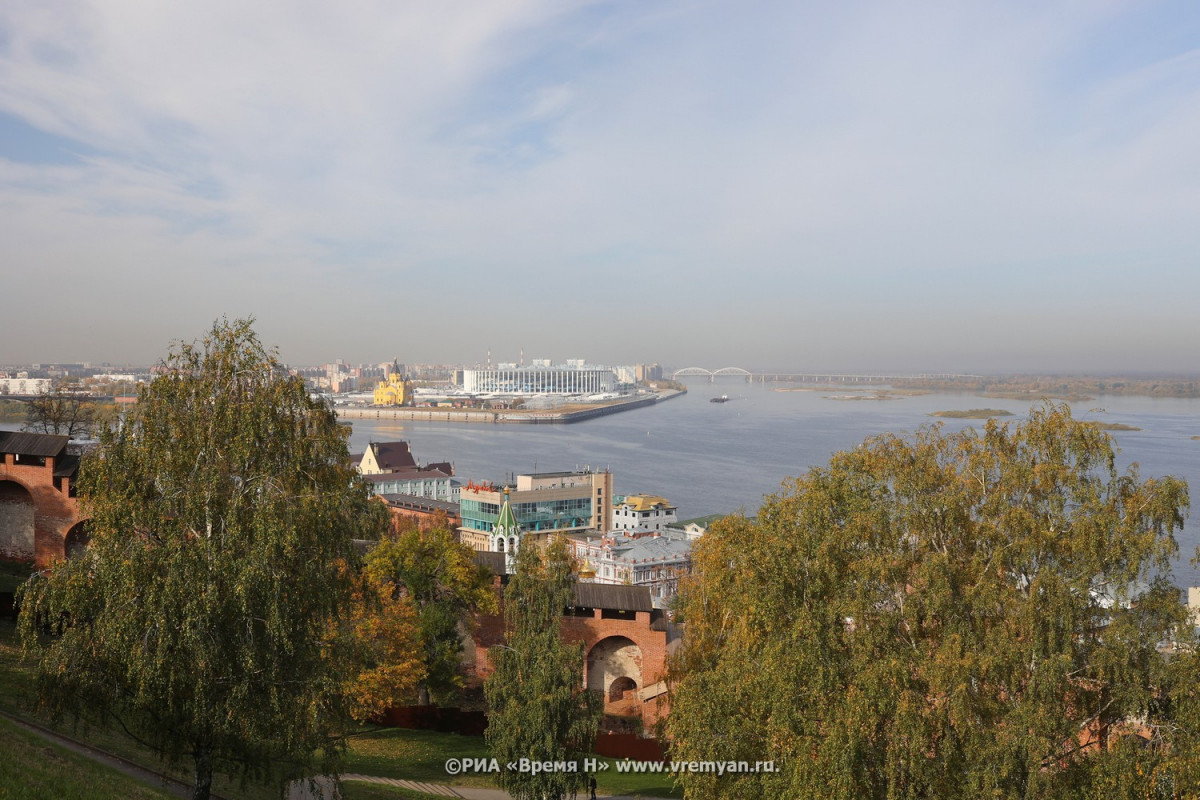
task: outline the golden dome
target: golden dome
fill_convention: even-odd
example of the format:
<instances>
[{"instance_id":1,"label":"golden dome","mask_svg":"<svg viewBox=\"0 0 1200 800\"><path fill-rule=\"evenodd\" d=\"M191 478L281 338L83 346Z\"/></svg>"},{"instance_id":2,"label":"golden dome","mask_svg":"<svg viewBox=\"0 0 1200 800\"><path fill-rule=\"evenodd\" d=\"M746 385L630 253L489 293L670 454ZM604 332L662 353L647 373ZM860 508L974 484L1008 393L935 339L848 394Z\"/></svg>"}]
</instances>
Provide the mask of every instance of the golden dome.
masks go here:
<instances>
[{"instance_id":1,"label":"golden dome","mask_svg":"<svg viewBox=\"0 0 1200 800\"><path fill-rule=\"evenodd\" d=\"M591 565L589 560L585 559L584 565L579 569L578 576L581 580L589 580L595 578L596 574L595 570Z\"/></svg>"}]
</instances>

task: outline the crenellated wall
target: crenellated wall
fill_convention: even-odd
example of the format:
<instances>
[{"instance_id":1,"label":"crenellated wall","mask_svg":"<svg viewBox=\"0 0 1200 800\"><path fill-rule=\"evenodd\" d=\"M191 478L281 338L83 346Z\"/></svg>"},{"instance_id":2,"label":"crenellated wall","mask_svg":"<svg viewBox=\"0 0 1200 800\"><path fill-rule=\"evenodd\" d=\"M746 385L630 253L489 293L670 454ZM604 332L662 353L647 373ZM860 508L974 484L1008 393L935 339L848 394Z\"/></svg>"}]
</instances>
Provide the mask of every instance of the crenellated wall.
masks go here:
<instances>
[{"instance_id":1,"label":"crenellated wall","mask_svg":"<svg viewBox=\"0 0 1200 800\"><path fill-rule=\"evenodd\" d=\"M0 468L0 558L35 562L40 569L66 557L66 537L80 521L79 501L72 495L71 477L54 477L56 459L47 456L41 463L17 463L17 455L5 452Z\"/></svg>"}]
</instances>

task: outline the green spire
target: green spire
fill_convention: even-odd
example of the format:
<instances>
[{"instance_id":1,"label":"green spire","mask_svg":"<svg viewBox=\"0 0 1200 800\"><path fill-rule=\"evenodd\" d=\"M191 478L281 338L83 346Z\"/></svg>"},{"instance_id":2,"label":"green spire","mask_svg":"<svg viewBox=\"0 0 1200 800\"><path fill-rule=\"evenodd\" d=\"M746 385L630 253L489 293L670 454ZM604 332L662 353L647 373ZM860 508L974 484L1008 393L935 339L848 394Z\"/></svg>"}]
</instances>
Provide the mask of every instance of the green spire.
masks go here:
<instances>
[{"instance_id":1,"label":"green spire","mask_svg":"<svg viewBox=\"0 0 1200 800\"><path fill-rule=\"evenodd\" d=\"M510 489L505 486L504 493L504 502L497 518L495 525L496 532L501 535L508 536L519 535L519 526L509 500Z\"/></svg>"}]
</instances>

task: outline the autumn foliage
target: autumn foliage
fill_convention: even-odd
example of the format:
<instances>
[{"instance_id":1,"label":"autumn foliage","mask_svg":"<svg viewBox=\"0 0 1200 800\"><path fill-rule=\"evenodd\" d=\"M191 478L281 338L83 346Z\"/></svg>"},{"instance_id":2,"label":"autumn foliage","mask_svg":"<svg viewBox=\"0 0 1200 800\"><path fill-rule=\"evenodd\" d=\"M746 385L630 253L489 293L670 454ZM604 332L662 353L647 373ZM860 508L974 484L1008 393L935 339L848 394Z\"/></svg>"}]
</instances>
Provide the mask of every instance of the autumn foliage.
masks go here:
<instances>
[{"instance_id":1,"label":"autumn foliage","mask_svg":"<svg viewBox=\"0 0 1200 800\"><path fill-rule=\"evenodd\" d=\"M1073 419L1065 405L1033 408L1027 422L947 433L936 425L907 438L880 436L785 484L753 520L733 516L715 527L695 547L693 579L685 585L680 606L687 626L683 649L673 665L669 732L673 759L775 761L782 769L770 775L683 775L688 797L905 798L1187 797L1185 776L1196 776L1196 654L1178 591L1167 579L1188 502L1187 485L1173 478L1142 479L1135 467L1119 473L1110 438L1096 427Z\"/></svg>"}]
</instances>

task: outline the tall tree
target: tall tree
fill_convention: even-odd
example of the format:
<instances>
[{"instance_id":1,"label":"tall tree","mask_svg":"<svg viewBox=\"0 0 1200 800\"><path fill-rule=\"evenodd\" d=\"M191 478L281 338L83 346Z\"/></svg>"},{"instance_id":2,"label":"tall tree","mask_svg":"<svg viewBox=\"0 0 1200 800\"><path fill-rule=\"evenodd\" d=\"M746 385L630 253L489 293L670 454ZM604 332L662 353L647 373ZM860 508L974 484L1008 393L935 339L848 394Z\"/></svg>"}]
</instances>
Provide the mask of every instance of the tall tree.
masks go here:
<instances>
[{"instance_id":1,"label":"tall tree","mask_svg":"<svg viewBox=\"0 0 1200 800\"><path fill-rule=\"evenodd\" d=\"M587 753L596 735L602 700L583 686L583 645L567 645L561 639L561 616L573 599L574 578L566 545L560 539L547 548L544 559L535 546L522 547L516 556L515 571L503 597L507 643L488 652L494 670L485 681L485 695L490 712L485 737L490 754L502 764L528 759L534 761L578 761ZM519 800L555 800L584 788L586 777L582 772L550 771L537 773L505 770L500 773L500 786Z\"/></svg>"},{"instance_id":2,"label":"tall tree","mask_svg":"<svg viewBox=\"0 0 1200 800\"><path fill-rule=\"evenodd\" d=\"M97 406L90 398L68 389L65 385L59 384L53 389L43 392L27 402L25 430L38 433L61 435L76 438L91 436L100 422Z\"/></svg>"},{"instance_id":3,"label":"tall tree","mask_svg":"<svg viewBox=\"0 0 1200 800\"><path fill-rule=\"evenodd\" d=\"M765 775L683 775L687 797L905 798L1114 796L1097 788L1131 786L1163 755L1173 725L1171 663L1156 650L1163 642L1187 640L1178 590L1166 582L1188 499L1186 485L1172 478L1142 480L1135 469L1117 473L1111 440L1094 426L1074 420L1065 405L1034 408L1027 422L948 434L936 425L907 440L889 436L873 439L794 480L764 505L756 521L733 517L717 525L696 545L693 580L686 583L681 601L688 628L682 652L673 664L672 710L667 722L675 759L775 761L780 771ZM1136 734L1151 738L1151 747L1132 747Z\"/></svg>"},{"instance_id":4,"label":"tall tree","mask_svg":"<svg viewBox=\"0 0 1200 800\"><path fill-rule=\"evenodd\" d=\"M217 322L201 342L174 346L161 375L145 388L121 427L102 430L98 451L81 465L80 496L90 522L91 544L80 558L60 563L43 578L28 582L22 600L22 640L40 656L38 687L41 698L57 713L104 714L173 763L189 757L195 765L194 799L208 798L214 770L258 778L304 774L321 752L320 768L333 766L347 715L346 688L352 668L336 645L353 578L353 537L377 538L384 522L348 463L346 435L328 406L309 397L300 378L289 377L245 321ZM56 634L44 639L38 633L47 624Z\"/></svg>"},{"instance_id":5,"label":"tall tree","mask_svg":"<svg viewBox=\"0 0 1200 800\"><path fill-rule=\"evenodd\" d=\"M444 518L440 523L424 529L414 524L402 524L368 553L365 570L378 585L389 586L394 595L405 595L417 609L425 675L418 687L420 703L444 703L453 699L463 685L461 661L463 628L470 625L475 613L495 613L498 606L489 573L475 563L473 550L457 541Z\"/></svg>"},{"instance_id":6,"label":"tall tree","mask_svg":"<svg viewBox=\"0 0 1200 800\"><path fill-rule=\"evenodd\" d=\"M371 567L372 556L378 551L378 545L367 558L367 564L357 579L350 612L350 644L354 649L353 657L360 666L360 671L352 677L349 687L352 718L363 721L380 716L389 709L409 702L426 675L427 669L422 657L424 653L420 620L411 598L385 573Z\"/></svg>"}]
</instances>

